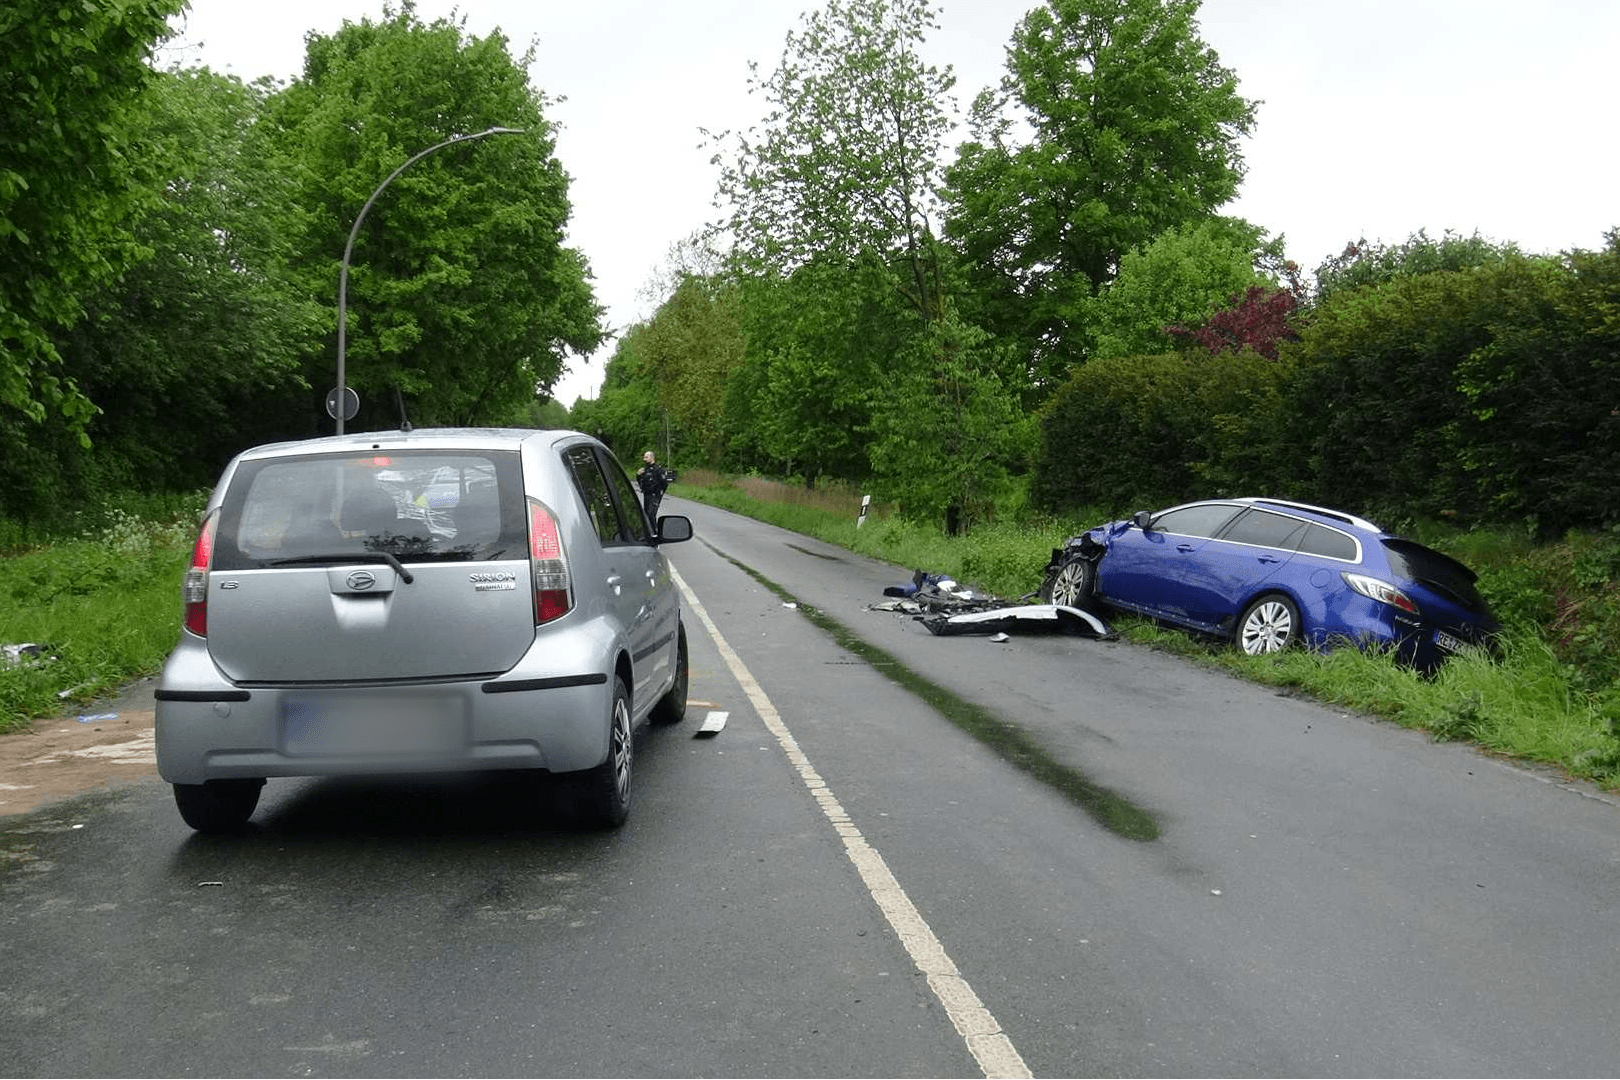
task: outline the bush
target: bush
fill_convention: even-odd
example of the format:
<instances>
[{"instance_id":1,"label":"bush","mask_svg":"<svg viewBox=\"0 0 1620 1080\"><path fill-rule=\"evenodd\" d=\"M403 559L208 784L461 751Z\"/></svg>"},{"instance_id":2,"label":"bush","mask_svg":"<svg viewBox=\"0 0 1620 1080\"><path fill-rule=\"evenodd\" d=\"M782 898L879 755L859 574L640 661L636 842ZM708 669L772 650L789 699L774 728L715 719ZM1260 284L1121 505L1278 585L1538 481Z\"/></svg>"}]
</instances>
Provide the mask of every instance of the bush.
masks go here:
<instances>
[{"instance_id":1,"label":"bush","mask_svg":"<svg viewBox=\"0 0 1620 1080\"><path fill-rule=\"evenodd\" d=\"M1475 305L1475 318L1491 324L1491 341L1462 359L1458 367L1459 386L1471 403L1471 414L1462 429L1462 461L1497 518L1530 520L1547 535L1620 519L1620 334L1620 230L1614 230L1603 253L1576 252L1560 262L1513 258L1481 275L1482 293Z\"/></svg>"},{"instance_id":2,"label":"bush","mask_svg":"<svg viewBox=\"0 0 1620 1080\"><path fill-rule=\"evenodd\" d=\"M1034 468L1032 495L1035 505L1054 512L1089 505L1153 508L1197 498L1249 494L1284 495L1292 493L1284 466L1296 457L1279 433L1284 390L1292 368L1287 362L1272 362L1252 352L1191 352L1093 361L1075 369L1041 416L1041 444Z\"/></svg>"}]
</instances>

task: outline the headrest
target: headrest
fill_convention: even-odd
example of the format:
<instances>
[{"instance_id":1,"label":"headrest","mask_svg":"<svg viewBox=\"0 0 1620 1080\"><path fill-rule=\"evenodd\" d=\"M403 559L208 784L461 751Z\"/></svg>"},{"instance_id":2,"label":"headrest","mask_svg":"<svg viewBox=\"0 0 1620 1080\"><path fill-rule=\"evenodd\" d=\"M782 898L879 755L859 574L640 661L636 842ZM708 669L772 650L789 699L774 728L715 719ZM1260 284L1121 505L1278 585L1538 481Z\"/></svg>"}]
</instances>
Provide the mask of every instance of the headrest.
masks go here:
<instances>
[{"instance_id":1,"label":"headrest","mask_svg":"<svg viewBox=\"0 0 1620 1080\"><path fill-rule=\"evenodd\" d=\"M357 487L345 494L339 515L339 527L345 532L363 532L369 534L392 533L397 523L397 505L391 496L379 488L370 485Z\"/></svg>"}]
</instances>

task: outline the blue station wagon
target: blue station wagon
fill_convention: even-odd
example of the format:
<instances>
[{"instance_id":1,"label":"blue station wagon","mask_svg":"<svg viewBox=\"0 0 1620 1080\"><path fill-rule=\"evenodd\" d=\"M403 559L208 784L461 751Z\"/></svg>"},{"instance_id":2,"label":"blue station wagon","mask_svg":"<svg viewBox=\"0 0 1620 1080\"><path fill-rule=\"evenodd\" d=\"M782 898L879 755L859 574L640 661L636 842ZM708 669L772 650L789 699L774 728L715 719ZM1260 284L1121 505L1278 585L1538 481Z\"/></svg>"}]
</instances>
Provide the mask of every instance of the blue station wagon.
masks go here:
<instances>
[{"instance_id":1,"label":"blue station wagon","mask_svg":"<svg viewBox=\"0 0 1620 1080\"><path fill-rule=\"evenodd\" d=\"M1299 642L1319 649L1342 643L1386 648L1420 670L1433 671L1450 655L1468 646L1484 645L1499 626L1475 585L1477 575L1456 560L1419 543L1389 534L1367 520L1334 510L1279 500L1240 498L1190 503L1096 527L1054 550L1041 588L1044 601L1081 607L1100 604L1233 641L1248 654L1265 654Z\"/></svg>"}]
</instances>

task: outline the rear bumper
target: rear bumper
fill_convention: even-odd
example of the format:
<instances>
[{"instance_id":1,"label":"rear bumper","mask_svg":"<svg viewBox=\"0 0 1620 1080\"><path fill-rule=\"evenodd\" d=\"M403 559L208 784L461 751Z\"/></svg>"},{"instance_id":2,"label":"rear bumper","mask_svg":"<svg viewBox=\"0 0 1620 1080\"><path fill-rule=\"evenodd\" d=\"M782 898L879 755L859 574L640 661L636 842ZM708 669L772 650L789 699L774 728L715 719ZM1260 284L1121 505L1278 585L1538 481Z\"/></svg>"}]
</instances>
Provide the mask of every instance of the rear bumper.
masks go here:
<instances>
[{"instance_id":1,"label":"rear bumper","mask_svg":"<svg viewBox=\"0 0 1620 1080\"><path fill-rule=\"evenodd\" d=\"M1347 639L1363 646L1370 645L1390 650L1399 661L1420 671L1431 672L1439 668L1454 652L1449 643L1456 642L1468 647L1488 644L1490 629L1463 625L1440 626L1427 620L1413 618L1390 607L1358 596L1340 603L1334 612L1324 616L1311 643L1319 647L1329 646L1336 641Z\"/></svg>"},{"instance_id":2,"label":"rear bumper","mask_svg":"<svg viewBox=\"0 0 1620 1080\"><path fill-rule=\"evenodd\" d=\"M415 772L526 769L571 772L594 767L606 759L614 664L620 647L605 623L588 630L575 625L567 636L541 636L516 667L496 678L452 679L397 685L239 685L229 681L212 661L205 640L186 633L165 665L156 693L156 748L159 774L168 782L190 784L225 778L341 775L401 771ZM327 755L289 752L288 707L295 704L341 723L346 704L374 703L382 697L431 701L450 727L444 748L403 752L381 742L366 751Z\"/></svg>"}]
</instances>

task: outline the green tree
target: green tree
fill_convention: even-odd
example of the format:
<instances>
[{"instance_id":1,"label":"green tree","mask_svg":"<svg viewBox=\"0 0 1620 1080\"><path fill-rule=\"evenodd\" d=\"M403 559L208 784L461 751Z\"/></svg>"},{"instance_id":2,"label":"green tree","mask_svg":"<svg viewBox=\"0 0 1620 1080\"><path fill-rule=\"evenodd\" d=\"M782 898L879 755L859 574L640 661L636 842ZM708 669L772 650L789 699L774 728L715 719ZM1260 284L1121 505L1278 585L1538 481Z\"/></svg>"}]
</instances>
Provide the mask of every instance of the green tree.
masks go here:
<instances>
[{"instance_id":1,"label":"green tree","mask_svg":"<svg viewBox=\"0 0 1620 1080\"><path fill-rule=\"evenodd\" d=\"M917 333L917 324L894 287L890 267L872 255L848 266L828 260L808 262L784 278L760 277L742 279L746 360L734 377L746 391L746 397L728 396L728 414L747 418L748 440L763 468L803 477L812 485L824 474L853 480L869 473L872 402L899 346Z\"/></svg>"},{"instance_id":2,"label":"green tree","mask_svg":"<svg viewBox=\"0 0 1620 1080\"><path fill-rule=\"evenodd\" d=\"M946 173L949 207L946 229L967 260L979 306L969 314L995 333L1027 344L1031 377L1039 387L1054 385L1067 365L1085 354L1085 319L1091 299L1117 272L1122 257L1171 227L1207 217L1235 195L1245 170L1238 141L1253 127L1256 103L1239 95L1237 77L1198 35L1197 0L1050 0L1023 17L1008 46L1008 71L997 90L980 93L970 113L971 135Z\"/></svg>"},{"instance_id":3,"label":"green tree","mask_svg":"<svg viewBox=\"0 0 1620 1080\"><path fill-rule=\"evenodd\" d=\"M938 434L936 419L943 415L989 437L1013 438L1005 425L965 423L963 408L998 416L1008 411L1007 388L984 366L997 358L954 313L943 254L935 238L937 165L950 119L951 72L923 62L920 50L937 17L926 0L834 0L804 19L803 32L790 35L774 74L751 84L771 105L761 130L740 138L721 162L720 200L731 208L726 227L735 240L739 267L759 283L746 291L748 362L738 375L760 453L812 481L823 472L853 478L875 468L889 490L919 493L911 508L923 514L954 506L953 520L963 520L966 507L920 494L943 489L971 495L967 475L1007 456L1001 448L936 439L929 454L915 449Z\"/></svg>"},{"instance_id":4,"label":"green tree","mask_svg":"<svg viewBox=\"0 0 1620 1080\"><path fill-rule=\"evenodd\" d=\"M671 293L642 330L641 342L646 354L646 375L653 381L660 408L681 436L681 445L705 463L717 463L724 454L729 433L722 405L728 380L745 358L740 288L732 278L682 274Z\"/></svg>"},{"instance_id":5,"label":"green tree","mask_svg":"<svg viewBox=\"0 0 1620 1080\"><path fill-rule=\"evenodd\" d=\"M550 101L529 84L531 53L514 60L499 32L480 38L465 33L464 19L421 22L409 3L385 8L381 21L347 22L332 35L309 34L303 75L278 96L275 113L283 153L297 176L307 217L300 240L302 277L309 295L335 304L339 262L348 230L377 185L411 155L447 139L497 126L523 128L526 135L489 138L424 157L392 183L368 214L354 248L349 284L348 371L365 401L358 424L391 425L395 392L402 394L414 423L476 423L513 415L555 385L568 351L588 353L601 341L600 309L593 300L585 258L563 242L570 210L567 175L554 155L554 129L543 113ZM322 397L331 380L328 356L313 358L305 373Z\"/></svg>"},{"instance_id":6,"label":"green tree","mask_svg":"<svg viewBox=\"0 0 1620 1080\"><path fill-rule=\"evenodd\" d=\"M305 387L299 371L305 357L318 351L323 329L321 306L299 294L288 270L295 219L291 181L272 159L264 113L269 83L247 85L232 76L191 68L164 72L156 80L139 123L149 166L160 179L161 197L144 205L131 221L132 234L150 255L88 301L88 316L61 339L66 368L101 411L89 428L97 444L96 469L108 482L148 489L195 487L211 482L228 457L253 442L290 434L285 407Z\"/></svg>"},{"instance_id":7,"label":"green tree","mask_svg":"<svg viewBox=\"0 0 1620 1080\"><path fill-rule=\"evenodd\" d=\"M1008 493L1011 474L1022 469L1033 445L1034 423L1021 407L1017 392L1003 383L994 344L982 330L961 320L949 307L941 318L930 323L926 334L913 337L907 344L915 356L896 355L887 389L873 404L871 459L876 480L875 494L896 505L906 515L927 520L944 520L947 533L956 534L993 515L997 502Z\"/></svg>"},{"instance_id":8,"label":"green tree","mask_svg":"<svg viewBox=\"0 0 1620 1080\"><path fill-rule=\"evenodd\" d=\"M570 426L601 439L627 464L636 460L645 449L662 448L664 423L654 383L648 372L642 340L645 324L636 324L617 340L614 352L605 365L603 386L597 398L578 402L570 412Z\"/></svg>"},{"instance_id":9,"label":"green tree","mask_svg":"<svg viewBox=\"0 0 1620 1080\"><path fill-rule=\"evenodd\" d=\"M1439 239L1430 238L1425 230L1420 229L1399 245L1371 242L1363 238L1348 244L1340 254L1324 260L1315 270L1316 286L1314 300L1319 303L1344 290L1381 283L1397 277L1466 269L1498 263L1518 250L1514 244L1497 244L1475 233L1465 237L1447 230Z\"/></svg>"},{"instance_id":10,"label":"green tree","mask_svg":"<svg viewBox=\"0 0 1620 1080\"><path fill-rule=\"evenodd\" d=\"M554 430L569 429L573 427L569 408L554 399L548 398L537 400L529 405L521 416L514 418L515 426L531 427L546 430Z\"/></svg>"},{"instance_id":11,"label":"green tree","mask_svg":"<svg viewBox=\"0 0 1620 1080\"><path fill-rule=\"evenodd\" d=\"M1263 230L1237 219L1216 217L1171 227L1147 244L1123 254L1118 274L1094 299L1088 320L1095 343L1094 358L1152 354L1173 350L1175 343L1167 328L1181 324L1197 324L1252 285L1275 283L1256 267L1266 256ZM1270 253L1275 255L1277 244L1271 244Z\"/></svg>"},{"instance_id":12,"label":"green tree","mask_svg":"<svg viewBox=\"0 0 1620 1080\"><path fill-rule=\"evenodd\" d=\"M749 270L785 274L812 260L848 264L873 253L905 252L908 277L897 284L920 313L927 315L935 289L930 279L931 216L943 138L952 125L949 95L955 75L924 62L919 55L928 31L936 27L936 12L929 0L830 0L823 9L804 15L802 32L788 34L781 61L770 77L761 78L755 65L748 89L766 100L769 110L761 129L735 138L716 137L723 148L714 158L721 167L719 197L730 209L725 224Z\"/></svg>"},{"instance_id":13,"label":"green tree","mask_svg":"<svg viewBox=\"0 0 1620 1080\"><path fill-rule=\"evenodd\" d=\"M0 10L0 236L0 410L13 408L35 423L54 412L73 427L82 427L94 409L62 370L52 335L80 320L85 296L110 280L139 253L126 227L127 218L148 194L141 153L132 143L130 121L155 73L150 64L154 44L168 35L167 18L181 9L183 0L13 0Z\"/></svg>"}]
</instances>

